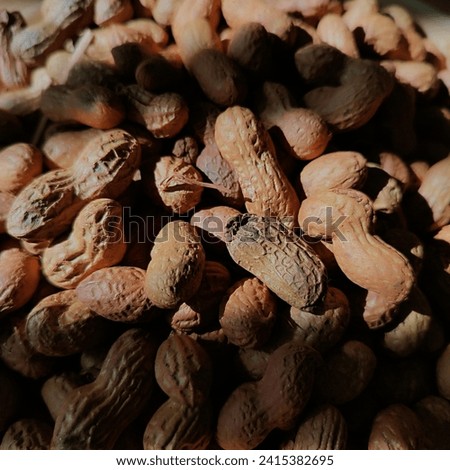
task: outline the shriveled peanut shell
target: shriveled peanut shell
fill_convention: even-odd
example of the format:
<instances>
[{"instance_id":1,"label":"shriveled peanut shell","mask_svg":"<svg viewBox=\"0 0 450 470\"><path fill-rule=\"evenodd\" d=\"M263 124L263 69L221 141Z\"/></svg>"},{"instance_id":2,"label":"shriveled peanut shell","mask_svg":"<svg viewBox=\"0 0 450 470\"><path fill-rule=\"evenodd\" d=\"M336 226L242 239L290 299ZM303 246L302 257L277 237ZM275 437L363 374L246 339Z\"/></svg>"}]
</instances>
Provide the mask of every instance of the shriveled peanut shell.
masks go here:
<instances>
[{"instance_id":1,"label":"shriveled peanut shell","mask_svg":"<svg viewBox=\"0 0 450 470\"><path fill-rule=\"evenodd\" d=\"M306 165L300 173L301 184L306 196L328 189L349 188L358 188L362 186L367 176L366 160L363 155L357 152L343 151L324 154Z\"/></svg>"},{"instance_id":2,"label":"shriveled peanut shell","mask_svg":"<svg viewBox=\"0 0 450 470\"><path fill-rule=\"evenodd\" d=\"M440 397L430 395L417 402L414 408L423 428L427 449L442 450L450 450L450 437L448 431L450 424L450 402Z\"/></svg>"},{"instance_id":3,"label":"shriveled peanut shell","mask_svg":"<svg viewBox=\"0 0 450 470\"><path fill-rule=\"evenodd\" d=\"M350 307L348 299L343 292L338 289L333 287L329 287L327 293L323 310L313 314L306 311L291 307L290 312L290 317L295 325L294 337L301 343L310 346L320 352L325 352L335 345L343 335L346 329L350 319Z\"/></svg>"},{"instance_id":4,"label":"shriveled peanut shell","mask_svg":"<svg viewBox=\"0 0 450 470\"><path fill-rule=\"evenodd\" d=\"M39 302L26 317L26 334L31 346L38 352L47 356L66 356L79 353L104 341L109 335L110 331L108 323L78 300L74 290L66 290L50 295Z\"/></svg>"},{"instance_id":5,"label":"shriveled peanut shell","mask_svg":"<svg viewBox=\"0 0 450 470\"><path fill-rule=\"evenodd\" d=\"M195 227L186 222L180 221L173 221L165 225L157 235L151 254L151 260L147 269L144 286L147 297L157 306L163 308L174 308L192 297L197 291L201 283L205 261L205 253Z\"/></svg>"},{"instance_id":6,"label":"shriveled peanut shell","mask_svg":"<svg viewBox=\"0 0 450 470\"><path fill-rule=\"evenodd\" d=\"M24 143L17 143L4 148L0 152L0 163L2 170L0 174L0 187L2 192L7 192L16 193L30 182L42 172L42 167L43 159L41 151L33 145Z\"/></svg>"},{"instance_id":7,"label":"shriveled peanut shell","mask_svg":"<svg viewBox=\"0 0 450 470\"><path fill-rule=\"evenodd\" d=\"M436 378L438 390L440 395L450 401L450 345L447 345L446 347L439 357L436 366Z\"/></svg>"},{"instance_id":8,"label":"shriveled peanut shell","mask_svg":"<svg viewBox=\"0 0 450 470\"><path fill-rule=\"evenodd\" d=\"M134 322L149 319L153 316L152 312L156 313L151 302L145 294L144 289L145 270L136 267L116 266L97 270L81 281L76 288L76 295L79 301L85 305L90 309L108 320L124 322Z\"/></svg>"},{"instance_id":9,"label":"shriveled peanut shell","mask_svg":"<svg viewBox=\"0 0 450 470\"><path fill-rule=\"evenodd\" d=\"M317 308L324 300L326 288L326 275L324 265L312 249L299 237L276 218L264 217L248 214L244 214L232 218L227 222L225 235L228 249L231 256L236 263L254 275L279 297L294 307L307 310Z\"/></svg>"},{"instance_id":10,"label":"shriveled peanut shell","mask_svg":"<svg viewBox=\"0 0 450 470\"><path fill-rule=\"evenodd\" d=\"M188 336L175 334L172 335L161 344L156 355L155 368L155 376L159 386L171 398L169 399L175 401L181 406L194 407L202 404L206 401L210 391L212 376L212 363L206 351L194 340Z\"/></svg>"},{"instance_id":11,"label":"shriveled peanut shell","mask_svg":"<svg viewBox=\"0 0 450 470\"><path fill-rule=\"evenodd\" d=\"M207 448L212 438L212 433L211 426L212 420L210 407L208 405L186 406L174 400L168 400L156 411L150 420L145 430L143 439L145 450L203 450Z\"/></svg>"},{"instance_id":12,"label":"shriveled peanut shell","mask_svg":"<svg viewBox=\"0 0 450 470\"><path fill-rule=\"evenodd\" d=\"M160 138L172 137L178 134L188 121L188 108L184 98L175 93L165 93L157 95L148 92L138 85L129 85L124 88L122 92L125 96L127 104L127 115L129 119L145 126L155 137Z\"/></svg>"},{"instance_id":13,"label":"shriveled peanut shell","mask_svg":"<svg viewBox=\"0 0 450 470\"><path fill-rule=\"evenodd\" d=\"M47 422L35 419L22 419L12 424L6 431L1 442L0 447L1 450L47 450L50 448L50 444L52 433L52 426Z\"/></svg>"},{"instance_id":14,"label":"shriveled peanut shell","mask_svg":"<svg viewBox=\"0 0 450 470\"><path fill-rule=\"evenodd\" d=\"M423 449L424 441L423 431L419 420L417 416L411 409L404 405L400 404L396 404L384 409L378 413L373 423L368 446L369 450L416 450Z\"/></svg>"},{"instance_id":15,"label":"shriveled peanut shell","mask_svg":"<svg viewBox=\"0 0 450 470\"><path fill-rule=\"evenodd\" d=\"M352 340L345 343L329 354L325 361L324 367L317 373L316 387L317 393L327 402L338 405L346 403L354 399L367 387L373 376L377 362L376 356L370 348L360 341Z\"/></svg>"},{"instance_id":16,"label":"shriveled peanut shell","mask_svg":"<svg viewBox=\"0 0 450 470\"><path fill-rule=\"evenodd\" d=\"M0 253L0 317L15 311L24 305L30 300L37 288L40 278L40 268L38 259L19 248L9 247L4 244Z\"/></svg>"},{"instance_id":17,"label":"shriveled peanut shell","mask_svg":"<svg viewBox=\"0 0 450 470\"><path fill-rule=\"evenodd\" d=\"M96 270L114 265L120 262L126 252L126 246L123 234L122 206L114 200L103 198L92 201L86 205L80 212L74 222L71 234L64 241L57 241L51 245L43 252L42 259L43 272L49 282L56 286L67 289L75 288L83 279Z\"/></svg>"},{"instance_id":18,"label":"shriveled peanut shell","mask_svg":"<svg viewBox=\"0 0 450 470\"><path fill-rule=\"evenodd\" d=\"M246 207L249 212L262 216L268 215L281 218L286 225L291 228L296 225L296 216L299 206L299 200L293 188L284 174L276 158L275 147L268 133L261 122L249 109L236 106L228 109L218 116L215 126L215 139L220 152L223 158L228 161L235 172L246 202Z\"/></svg>"},{"instance_id":19,"label":"shriveled peanut shell","mask_svg":"<svg viewBox=\"0 0 450 470\"><path fill-rule=\"evenodd\" d=\"M201 329L208 327L216 322L218 318L218 308L221 300L231 282L231 275L227 268L220 263L213 261L206 261L201 284L197 293L186 302L180 305L177 311L171 315L170 320L172 328L178 331L189 331Z\"/></svg>"},{"instance_id":20,"label":"shriveled peanut shell","mask_svg":"<svg viewBox=\"0 0 450 470\"><path fill-rule=\"evenodd\" d=\"M232 286L224 297L221 304L219 320L224 333L230 342L242 348L257 348L266 342L270 335L276 319L277 303L273 295L267 287L260 281L256 278L247 278L239 281Z\"/></svg>"},{"instance_id":21,"label":"shriveled peanut shell","mask_svg":"<svg viewBox=\"0 0 450 470\"><path fill-rule=\"evenodd\" d=\"M347 441L347 425L344 418L338 409L332 405L321 405L310 411L301 421L292 440L289 441L283 445L283 449L288 450L341 450L346 449Z\"/></svg>"},{"instance_id":22,"label":"shriveled peanut shell","mask_svg":"<svg viewBox=\"0 0 450 470\"><path fill-rule=\"evenodd\" d=\"M150 161L143 167L143 178L146 190L149 194L154 202L168 211L183 215L192 209L200 202L203 191L201 174L196 170L194 166L176 157L170 156L164 156L155 161Z\"/></svg>"}]
</instances>

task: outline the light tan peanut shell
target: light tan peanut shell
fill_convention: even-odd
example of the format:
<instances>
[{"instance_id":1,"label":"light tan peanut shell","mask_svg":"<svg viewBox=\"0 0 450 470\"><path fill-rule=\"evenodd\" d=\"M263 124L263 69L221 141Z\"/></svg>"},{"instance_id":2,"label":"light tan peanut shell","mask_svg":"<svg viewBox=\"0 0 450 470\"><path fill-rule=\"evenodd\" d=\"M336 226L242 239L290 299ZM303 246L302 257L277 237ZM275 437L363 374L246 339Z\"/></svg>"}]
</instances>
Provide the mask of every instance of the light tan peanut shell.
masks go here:
<instances>
[{"instance_id":1,"label":"light tan peanut shell","mask_svg":"<svg viewBox=\"0 0 450 470\"><path fill-rule=\"evenodd\" d=\"M236 263L254 275L279 297L292 306L300 309L313 310L321 306L326 293L327 284L325 267L314 251L299 237L276 218L264 217L248 214L242 214L229 219L226 228L225 237L229 253Z\"/></svg>"},{"instance_id":2,"label":"light tan peanut shell","mask_svg":"<svg viewBox=\"0 0 450 470\"><path fill-rule=\"evenodd\" d=\"M205 261L205 253L195 227L186 222L180 221L173 221L165 225L157 235L151 254L151 259L147 269L144 286L145 292L154 305L163 308L172 308L176 307L190 298L196 293L201 283Z\"/></svg>"},{"instance_id":3,"label":"light tan peanut shell","mask_svg":"<svg viewBox=\"0 0 450 470\"><path fill-rule=\"evenodd\" d=\"M68 289L75 288L83 279L96 270L118 264L124 256L126 249L123 230L122 206L114 200L103 198L92 201L83 208L75 219L70 235L63 241L58 240L44 250L42 257L43 272L49 282L58 287Z\"/></svg>"},{"instance_id":4,"label":"light tan peanut shell","mask_svg":"<svg viewBox=\"0 0 450 470\"><path fill-rule=\"evenodd\" d=\"M343 151L338 152L327 153L307 164L300 173L301 184L306 196L328 189L349 188L358 188L362 186L367 176L366 160L363 155L357 152Z\"/></svg>"},{"instance_id":5,"label":"light tan peanut shell","mask_svg":"<svg viewBox=\"0 0 450 470\"><path fill-rule=\"evenodd\" d=\"M76 295L79 301L85 305L90 309L103 317L113 321L128 322L132 322L141 321L152 318L157 311L145 294L144 289L145 270L136 267L120 266L103 268L94 272L80 282L76 288Z\"/></svg>"},{"instance_id":6,"label":"light tan peanut shell","mask_svg":"<svg viewBox=\"0 0 450 470\"><path fill-rule=\"evenodd\" d=\"M302 204L299 214L300 224L305 232L312 236L320 236L332 239L333 253L340 268L351 281L368 290L364 314L365 322L372 328L378 328L392 321L401 303L408 298L415 281L414 271L405 257L373 234L373 211L371 202L367 196L357 190L347 189L320 192L306 199Z\"/></svg>"},{"instance_id":7,"label":"light tan peanut shell","mask_svg":"<svg viewBox=\"0 0 450 470\"><path fill-rule=\"evenodd\" d=\"M228 161L236 174L243 194L246 201L246 207L248 211L257 215L267 215L281 218L289 228L296 225L296 215L299 205L299 200L293 188L284 174L277 160L273 143L263 125L249 109L236 106L228 109L218 116L215 126L215 139L222 157Z\"/></svg>"}]
</instances>

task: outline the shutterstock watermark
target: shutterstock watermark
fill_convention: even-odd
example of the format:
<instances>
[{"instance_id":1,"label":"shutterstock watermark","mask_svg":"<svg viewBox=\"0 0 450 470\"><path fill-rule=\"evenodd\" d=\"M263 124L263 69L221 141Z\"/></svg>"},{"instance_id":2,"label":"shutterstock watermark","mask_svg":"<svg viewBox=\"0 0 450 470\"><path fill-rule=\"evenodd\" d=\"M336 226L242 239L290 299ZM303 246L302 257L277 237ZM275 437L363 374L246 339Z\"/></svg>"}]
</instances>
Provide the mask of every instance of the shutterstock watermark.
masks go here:
<instances>
[{"instance_id":1,"label":"shutterstock watermark","mask_svg":"<svg viewBox=\"0 0 450 470\"><path fill-rule=\"evenodd\" d=\"M185 242L184 230L173 230L169 231L163 229L169 222L180 219L179 214L156 216L149 215L143 216L132 212L131 207L124 206L122 217L111 217L108 223L108 234L110 242L122 240L126 243L143 243L168 241L170 236L176 242ZM309 216L303 220L301 230L296 230L297 235L309 243L319 242L321 238L337 237L340 241L346 241L345 237L340 228L348 217L345 215L333 216L333 207L326 207L322 211L322 216ZM224 235L227 231L227 226L228 221L218 216L212 215L206 217L193 212L180 218L202 229L199 233L204 243L211 244L218 243L224 239ZM295 225L293 218L280 218L267 214L259 219L258 230L245 226L244 221L242 227L242 235L252 240L270 240L275 241L279 236L279 230L288 230L288 227Z\"/></svg>"}]
</instances>

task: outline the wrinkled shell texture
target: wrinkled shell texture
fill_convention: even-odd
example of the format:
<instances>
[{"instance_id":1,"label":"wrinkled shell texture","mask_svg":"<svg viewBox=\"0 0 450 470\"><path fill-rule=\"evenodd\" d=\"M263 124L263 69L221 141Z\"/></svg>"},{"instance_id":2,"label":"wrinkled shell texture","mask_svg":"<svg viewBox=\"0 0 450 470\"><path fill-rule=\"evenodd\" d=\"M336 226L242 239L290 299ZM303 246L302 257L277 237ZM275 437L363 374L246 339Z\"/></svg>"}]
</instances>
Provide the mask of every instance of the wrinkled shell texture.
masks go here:
<instances>
[{"instance_id":1,"label":"wrinkled shell texture","mask_svg":"<svg viewBox=\"0 0 450 470\"><path fill-rule=\"evenodd\" d=\"M14 450L242 450L299 452L294 463L309 464L301 452L374 449L450 450L450 39L445 0L416 0L411 9L379 0L9 0L0 6L0 448ZM312 456L312 466L323 459Z\"/></svg>"}]
</instances>

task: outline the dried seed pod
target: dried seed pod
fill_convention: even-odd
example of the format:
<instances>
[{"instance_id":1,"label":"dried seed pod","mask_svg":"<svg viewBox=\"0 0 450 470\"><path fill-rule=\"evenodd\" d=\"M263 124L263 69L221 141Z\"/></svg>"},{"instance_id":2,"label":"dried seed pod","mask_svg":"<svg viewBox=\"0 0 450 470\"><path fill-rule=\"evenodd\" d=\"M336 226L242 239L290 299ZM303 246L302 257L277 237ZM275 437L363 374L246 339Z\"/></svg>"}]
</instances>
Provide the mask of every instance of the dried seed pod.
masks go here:
<instances>
[{"instance_id":1,"label":"dried seed pod","mask_svg":"<svg viewBox=\"0 0 450 470\"><path fill-rule=\"evenodd\" d=\"M192 209L200 202L203 190L201 175L194 166L176 157L168 156L163 156L156 160L149 161L143 168L143 178L146 190L149 194L154 202L158 204L168 211L183 215Z\"/></svg>"},{"instance_id":2,"label":"dried seed pod","mask_svg":"<svg viewBox=\"0 0 450 470\"><path fill-rule=\"evenodd\" d=\"M205 254L195 227L186 222L180 221L173 221L165 225L157 235L151 254L151 260L148 266L144 285L145 293L154 305L163 308L174 308L192 297L200 287L205 263Z\"/></svg>"},{"instance_id":3,"label":"dried seed pod","mask_svg":"<svg viewBox=\"0 0 450 470\"><path fill-rule=\"evenodd\" d=\"M122 88L122 93L125 97L127 105L127 117L133 121L143 125L157 138L161 138L172 137L178 134L188 121L188 108L184 99L179 95L175 93L165 93L158 95L153 94L140 87L139 85L129 85Z\"/></svg>"},{"instance_id":4,"label":"dried seed pod","mask_svg":"<svg viewBox=\"0 0 450 470\"><path fill-rule=\"evenodd\" d=\"M224 333L230 342L242 348L257 348L266 342L270 335L276 319L276 313L277 307L276 300L267 287L260 281L256 278L247 278L239 281L232 286L224 297L221 304L219 320Z\"/></svg>"},{"instance_id":5,"label":"dried seed pod","mask_svg":"<svg viewBox=\"0 0 450 470\"><path fill-rule=\"evenodd\" d=\"M332 405L321 405L310 411L301 421L292 439L283 445L283 449L288 450L342 450L346 449L347 443L347 425L344 418L339 410Z\"/></svg>"},{"instance_id":6,"label":"dried seed pod","mask_svg":"<svg viewBox=\"0 0 450 470\"><path fill-rule=\"evenodd\" d=\"M17 310L28 302L32 297L38 286L40 278L40 271L39 260L34 256L27 253L22 249L10 246L4 243L0 252L0 318Z\"/></svg>"},{"instance_id":7,"label":"dried seed pod","mask_svg":"<svg viewBox=\"0 0 450 470\"><path fill-rule=\"evenodd\" d=\"M206 261L202 280L199 289L195 295L185 303L181 304L177 311L170 316L170 321L172 328L178 331L185 331L202 330L217 322L218 316L218 307L222 298L229 286L231 281L231 277L230 273L226 267L220 263L213 261Z\"/></svg>"},{"instance_id":8,"label":"dried seed pod","mask_svg":"<svg viewBox=\"0 0 450 470\"><path fill-rule=\"evenodd\" d=\"M52 426L49 424L43 421L35 419L22 419L12 424L6 431L1 442L0 447L1 450L47 450L50 448L50 444L52 433Z\"/></svg>"},{"instance_id":9,"label":"dried seed pod","mask_svg":"<svg viewBox=\"0 0 450 470\"><path fill-rule=\"evenodd\" d=\"M224 449L253 449L259 445L273 429L278 428L285 430L292 427L308 401L312 390L317 360L316 353L311 349L292 342L283 345L271 354L265 373L261 380L257 382L247 382L241 385L233 391L221 409L218 418L216 435L218 444Z\"/></svg>"},{"instance_id":10,"label":"dried seed pod","mask_svg":"<svg viewBox=\"0 0 450 470\"><path fill-rule=\"evenodd\" d=\"M226 110L217 118L215 128L215 139L222 157L228 161L235 172L246 202L246 207L248 211L261 216L266 215L280 217L290 228L296 225L296 215L299 205L299 200L293 188L284 174L277 160L273 143L263 125L249 109L235 106Z\"/></svg>"},{"instance_id":11,"label":"dried seed pod","mask_svg":"<svg viewBox=\"0 0 450 470\"><path fill-rule=\"evenodd\" d=\"M308 345L320 352L326 352L340 340L346 329L350 319L350 308L348 299L342 291L333 287L329 287L326 296L323 310L313 314L306 311L291 307L290 312L290 318L295 324L294 338L302 344Z\"/></svg>"},{"instance_id":12,"label":"dried seed pod","mask_svg":"<svg viewBox=\"0 0 450 470\"><path fill-rule=\"evenodd\" d=\"M43 251L42 258L42 270L48 281L59 288L74 289L83 279L96 270L118 264L125 254L126 246L123 234L122 205L110 199L103 198L94 200L85 206L79 213L73 224L72 233L64 240L58 240Z\"/></svg>"},{"instance_id":13,"label":"dried seed pod","mask_svg":"<svg viewBox=\"0 0 450 470\"><path fill-rule=\"evenodd\" d=\"M16 193L29 183L42 172L43 157L41 151L33 145L24 143L17 143L4 148L0 152L0 164L2 168L2 172L0 175L0 184L1 192L5 192Z\"/></svg>"},{"instance_id":14,"label":"dried seed pod","mask_svg":"<svg viewBox=\"0 0 450 470\"><path fill-rule=\"evenodd\" d=\"M450 405L449 401L437 396L428 396L417 402L414 409L422 425L427 449L438 450L450 450L450 438L448 431L450 424Z\"/></svg>"},{"instance_id":15,"label":"dried seed pod","mask_svg":"<svg viewBox=\"0 0 450 470\"><path fill-rule=\"evenodd\" d=\"M300 178L303 190L307 196L323 190L343 188L344 189L354 188L356 189L362 186L367 177L367 161L362 154L357 152L341 151L322 155L306 165L300 173Z\"/></svg>"},{"instance_id":16,"label":"dried seed pod","mask_svg":"<svg viewBox=\"0 0 450 470\"><path fill-rule=\"evenodd\" d=\"M349 402L354 399L367 387L373 376L377 362L376 356L370 348L360 341L353 340L345 342L342 346L331 352L325 360L324 368L318 370L316 382L316 390L319 395L324 401L332 404L339 405Z\"/></svg>"},{"instance_id":17,"label":"dried seed pod","mask_svg":"<svg viewBox=\"0 0 450 470\"><path fill-rule=\"evenodd\" d=\"M92 139L83 149L73 166L67 170L56 170L50 171L36 178L22 190L15 200L8 215L7 225L8 233L17 238L29 241L39 241L50 240L59 235L70 226L78 213L85 205L94 199L103 197L116 198L128 187L140 163L141 153L138 141L128 133L119 129L113 129L102 133Z\"/></svg>"},{"instance_id":18,"label":"dried seed pod","mask_svg":"<svg viewBox=\"0 0 450 470\"><path fill-rule=\"evenodd\" d=\"M25 332L30 345L38 352L47 356L67 356L81 352L86 349L93 347L102 342L108 337L110 332L108 323L102 318L78 301L74 290L68 290L59 292L44 298L34 307L26 317Z\"/></svg>"},{"instance_id":19,"label":"dried seed pod","mask_svg":"<svg viewBox=\"0 0 450 470\"><path fill-rule=\"evenodd\" d=\"M422 428L419 420L417 416L411 409L404 405L400 404L396 404L384 409L378 413L373 423L368 446L369 450L416 450L423 449L424 439Z\"/></svg>"},{"instance_id":20,"label":"dried seed pod","mask_svg":"<svg viewBox=\"0 0 450 470\"><path fill-rule=\"evenodd\" d=\"M262 96L258 101L260 105L260 116L264 123L267 129L273 128L281 130L280 140L283 146L293 156L301 160L311 160L322 154L329 142L331 135L326 124L318 114L311 110L295 106L287 88L280 84L269 82L265 82L262 88Z\"/></svg>"},{"instance_id":21,"label":"dried seed pod","mask_svg":"<svg viewBox=\"0 0 450 470\"><path fill-rule=\"evenodd\" d=\"M215 206L208 209L202 209L195 213L191 218L190 223L206 232L210 235L222 241L226 241L226 227L229 220L234 217L240 215L239 211L231 207L225 206Z\"/></svg>"},{"instance_id":22,"label":"dried seed pod","mask_svg":"<svg viewBox=\"0 0 450 470\"><path fill-rule=\"evenodd\" d=\"M153 317L158 310L154 308L151 302L145 295L144 288L145 270L135 267L117 266L97 270L91 274L78 284L76 291L76 296L80 302L99 315L112 321L129 322L144 321Z\"/></svg>"},{"instance_id":23,"label":"dried seed pod","mask_svg":"<svg viewBox=\"0 0 450 470\"><path fill-rule=\"evenodd\" d=\"M111 449L124 429L136 418L140 415L147 404L154 386L153 364L157 348L157 341L147 332L140 329L130 329L121 335L114 343L110 349L99 374L94 382L74 389L70 394L56 420L51 449Z\"/></svg>"},{"instance_id":24,"label":"dried seed pod","mask_svg":"<svg viewBox=\"0 0 450 470\"><path fill-rule=\"evenodd\" d=\"M274 218L245 214L230 218L225 229L225 237L229 253L236 263L254 275L279 297L292 306L300 309L309 310L319 307L323 302L327 288L325 267L313 250L299 237L282 223Z\"/></svg>"}]
</instances>

